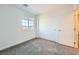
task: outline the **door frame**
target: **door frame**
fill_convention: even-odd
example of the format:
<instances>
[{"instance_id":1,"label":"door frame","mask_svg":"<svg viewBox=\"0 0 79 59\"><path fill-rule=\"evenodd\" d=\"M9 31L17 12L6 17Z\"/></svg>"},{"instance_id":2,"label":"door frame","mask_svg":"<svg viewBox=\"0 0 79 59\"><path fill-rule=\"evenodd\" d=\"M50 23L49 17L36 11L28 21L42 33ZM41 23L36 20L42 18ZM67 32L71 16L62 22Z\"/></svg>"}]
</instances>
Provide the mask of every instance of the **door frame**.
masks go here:
<instances>
[{"instance_id":1,"label":"door frame","mask_svg":"<svg viewBox=\"0 0 79 59\"><path fill-rule=\"evenodd\" d=\"M77 10L74 10L74 46L75 48L79 48L79 9L75 9Z\"/></svg>"}]
</instances>

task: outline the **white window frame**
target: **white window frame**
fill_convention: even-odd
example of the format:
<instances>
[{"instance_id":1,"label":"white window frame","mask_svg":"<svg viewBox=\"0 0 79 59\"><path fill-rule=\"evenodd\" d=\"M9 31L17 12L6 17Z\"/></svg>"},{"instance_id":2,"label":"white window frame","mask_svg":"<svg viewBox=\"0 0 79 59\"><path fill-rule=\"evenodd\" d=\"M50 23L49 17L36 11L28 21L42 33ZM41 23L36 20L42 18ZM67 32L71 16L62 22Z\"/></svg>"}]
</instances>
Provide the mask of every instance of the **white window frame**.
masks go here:
<instances>
[{"instance_id":1,"label":"white window frame","mask_svg":"<svg viewBox=\"0 0 79 59\"><path fill-rule=\"evenodd\" d=\"M27 29L33 29L34 28L34 21L33 18L30 17L25 17L22 19L22 26L24 30L27 30ZM30 23L32 23L32 25L30 26ZM25 23L28 25L26 26ZM26 19L27 21L25 21ZM32 22L29 22L32 21ZM23 21L24 20L24 21ZM26 23L27 22L27 23Z\"/></svg>"}]
</instances>

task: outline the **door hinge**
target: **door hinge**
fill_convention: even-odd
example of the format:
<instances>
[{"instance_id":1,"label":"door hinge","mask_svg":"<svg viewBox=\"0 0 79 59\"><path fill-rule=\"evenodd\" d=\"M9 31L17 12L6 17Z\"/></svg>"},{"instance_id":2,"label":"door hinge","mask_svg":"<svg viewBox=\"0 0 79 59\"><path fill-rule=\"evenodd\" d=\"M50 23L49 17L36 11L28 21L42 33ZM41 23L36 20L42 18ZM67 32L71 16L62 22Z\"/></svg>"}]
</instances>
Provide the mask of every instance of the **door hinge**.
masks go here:
<instances>
[{"instance_id":1,"label":"door hinge","mask_svg":"<svg viewBox=\"0 0 79 59\"><path fill-rule=\"evenodd\" d=\"M76 44L76 42L73 43Z\"/></svg>"},{"instance_id":2,"label":"door hinge","mask_svg":"<svg viewBox=\"0 0 79 59\"><path fill-rule=\"evenodd\" d=\"M75 14L74 16L76 16Z\"/></svg>"},{"instance_id":3,"label":"door hinge","mask_svg":"<svg viewBox=\"0 0 79 59\"><path fill-rule=\"evenodd\" d=\"M74 28L74 31L76 31L76 28Z\"/></svg>"}]
</instances>

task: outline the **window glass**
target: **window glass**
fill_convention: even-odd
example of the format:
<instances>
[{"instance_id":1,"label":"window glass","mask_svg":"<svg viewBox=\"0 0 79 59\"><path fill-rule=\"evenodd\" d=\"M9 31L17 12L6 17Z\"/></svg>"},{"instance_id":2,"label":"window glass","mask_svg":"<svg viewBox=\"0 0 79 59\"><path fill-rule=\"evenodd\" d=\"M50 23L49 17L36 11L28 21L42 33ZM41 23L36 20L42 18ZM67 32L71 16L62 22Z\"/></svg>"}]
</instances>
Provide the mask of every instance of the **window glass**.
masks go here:
<instances>
[{"instance_id":1,"label":"window glass","mask_svg":"<svg viewBox=\"0 0 79 59\"><path fill-rule=\"evenodd\" d=\"M29 29L33 29L33 21L34 23L33 18L24 17L22 20L22 24L23 28Z\"/></svg>"}]
</instances>

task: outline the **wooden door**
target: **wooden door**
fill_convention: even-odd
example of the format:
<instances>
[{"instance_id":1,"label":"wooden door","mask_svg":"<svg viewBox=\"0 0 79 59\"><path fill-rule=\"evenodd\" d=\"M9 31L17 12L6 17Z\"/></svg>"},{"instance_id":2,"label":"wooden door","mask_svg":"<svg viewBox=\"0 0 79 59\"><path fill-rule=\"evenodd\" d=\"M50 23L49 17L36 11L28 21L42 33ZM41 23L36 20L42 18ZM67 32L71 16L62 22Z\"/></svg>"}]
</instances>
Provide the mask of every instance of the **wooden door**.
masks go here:
<instances>
[{"instance_id":1,"label":"wooden door","mask_svg":"<svg viewBox=\"0 0 79 59\"><path fill-rule=\"evenodd\" d=\"M74 46L75 48L79 48L79 10L75 10L74 13Z\"/></svg>"}]
</instances>

